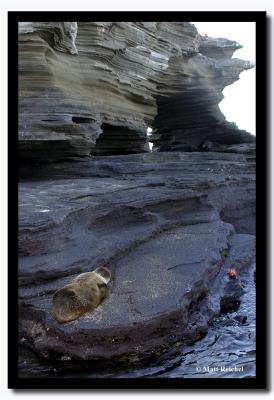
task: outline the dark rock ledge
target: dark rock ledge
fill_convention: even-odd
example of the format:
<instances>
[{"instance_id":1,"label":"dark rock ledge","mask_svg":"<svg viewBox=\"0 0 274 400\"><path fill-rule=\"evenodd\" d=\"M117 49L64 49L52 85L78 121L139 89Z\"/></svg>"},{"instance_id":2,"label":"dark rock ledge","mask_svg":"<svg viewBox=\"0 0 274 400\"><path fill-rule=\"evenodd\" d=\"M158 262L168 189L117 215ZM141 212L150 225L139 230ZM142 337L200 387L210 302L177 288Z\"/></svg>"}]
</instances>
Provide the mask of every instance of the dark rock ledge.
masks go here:
<instances>
[{"instance_id":1,"label":"dark rock ledge","mask_svg":"<svg viewBox=\"0 0 274 400\"><path fill-rule=\"evenodd\" d=\"M225 295L240 296L239 287L229 288L230 283L225 270L230 267L239 269L248 264L254 257L255 246L254 229L254 163L243 154L210 152L198 153L162 153L106 157L95 157L76 162L21 167L22 180L19 187L20 209L19 243L20 247L19 271L20 291L20 341L46 359L90 361L96 365L138 364L159 359L160 354L173 350L180 344L199 339L206 333L209 320L219 313ZM113 274L108 296L94 312L86 314L75 321L61 325L54 321L51 314L52 293L79 273L91 270L101 265L107 266Z\"/></svg>"}]
</instances>

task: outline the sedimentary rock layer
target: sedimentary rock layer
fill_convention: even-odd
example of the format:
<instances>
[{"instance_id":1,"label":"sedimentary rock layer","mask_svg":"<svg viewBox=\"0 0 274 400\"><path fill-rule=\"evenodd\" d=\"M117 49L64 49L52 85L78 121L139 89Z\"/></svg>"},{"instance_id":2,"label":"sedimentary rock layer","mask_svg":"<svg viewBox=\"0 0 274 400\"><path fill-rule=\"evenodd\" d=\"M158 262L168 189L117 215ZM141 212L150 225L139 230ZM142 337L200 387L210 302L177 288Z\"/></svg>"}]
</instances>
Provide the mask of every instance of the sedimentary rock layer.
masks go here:
<instances>
[{"instance_id":1,"label":"sedimentary rock layer","mask_svg":"<svg viewBox=\"0 0 274 400\"><path fill-rule=\"evenodd\" d=\"M30 22L19 24L19 153L21 158L47 161L91 154L123 154L149 151L146 132L148 126L153 126L154 133L151 139L158 150L195 150L206 140L229 144L254 141L253 137L246 132L238 130L236 126L226 122L218 107L224 87L238 79L240 72L251 67L250 63L231 58L234 51L240 47L237 43L224 39L201 38L194 25L186 22Z\"/></svg>"},{"instance_id":2,"label":"sedimentary rock layer","mask_svg":"<svg viewBox=\"0 0 274 400\"><path fill-rule=\"evenodd\" d=\"M20 172L21 180L19 188L19 245L20 321L19 330L22 343L26 344L43 357L58 359L63 357L107 363L138 363L160 355L180 342L190 341L203 335L207 329L207 321L220 310L221 288L226 281L226 268L232 266L237 268L247 264L254 255L254 162L241 153L220 153L216 152L192 153L163 152L122 156L98 157L71 163L46 164L34 167L23 166ZM52 317L52 294L80 273L92 270L101 265L105 265L111 270L112 276L108 296L94 312L85 314L75 321L59 325ZM213 288L214 283L219 290Z\"/></svg>"}]
</instances>

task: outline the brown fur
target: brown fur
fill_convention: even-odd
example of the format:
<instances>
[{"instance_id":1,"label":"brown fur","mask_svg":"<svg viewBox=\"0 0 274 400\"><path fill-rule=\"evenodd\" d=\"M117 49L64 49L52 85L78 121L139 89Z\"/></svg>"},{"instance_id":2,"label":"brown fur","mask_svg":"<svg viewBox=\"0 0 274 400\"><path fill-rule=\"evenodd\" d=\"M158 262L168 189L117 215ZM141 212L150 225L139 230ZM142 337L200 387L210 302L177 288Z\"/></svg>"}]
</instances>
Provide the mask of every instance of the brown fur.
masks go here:
<instances>
[{"instance_id":1,"label":"brown fur","mask_svg":"<svg viewBox=\"0 0 274 400\"><path fill-rule=\"evenodd\" d=\"M74 279L68 284L53 294L53 316L58 322L63 323L74 320L85 313L94 310L99 305L106 295L107 289L107 283L110 281L111 275L110 271L104 267L100 267L93 271L81 274Z\"/></svg>"}]
</instances>

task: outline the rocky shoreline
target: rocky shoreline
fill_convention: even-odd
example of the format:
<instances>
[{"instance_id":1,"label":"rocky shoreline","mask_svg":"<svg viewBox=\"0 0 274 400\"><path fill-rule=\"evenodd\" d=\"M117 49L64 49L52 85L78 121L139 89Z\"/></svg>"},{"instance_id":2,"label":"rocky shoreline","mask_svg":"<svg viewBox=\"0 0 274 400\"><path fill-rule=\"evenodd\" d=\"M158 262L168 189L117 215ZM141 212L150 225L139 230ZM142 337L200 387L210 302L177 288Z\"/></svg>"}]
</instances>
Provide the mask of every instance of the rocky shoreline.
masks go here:
<instances>
[{"instance_id":1,"label":"rocky shoreline","mask_svg":"<svg viewBox=\"0 0 274 400\"><path fill-rule=\"evenodd\" d=\"M239 280L229 280L225 271L232 267L238 269L249 263L254 256L255 249L253 204L254 184L253 163L246 160L244 155L235 153L178 153L174 152L93 158L76 162L37 166L35 172L25 166L21 174L24 178L19 186L20 210L20 257L19 261L20 331L21 340L42 357L60 359L68 357L74 360L92 360L99 364L118 363L135 364L151 360L181 343L196 340L206 333L209 320L224 308L224 302L237 302L241 295ZM51 314L52 293L80 273L92 270L100 265L105 265L111 270L113 277L107 297L93 313L84 315L75 321L61 325L54 321ZM229 222L237 220L237 229ZM220 215L226 216L226 222L220 219Z\"/></svg>"},{"instance_id":2,"label":"rocky shoreline","mask_svg":"<svg viewBox=\"0 0 274 400\"><path fill-rule=\"evenodd\" d=\"M239 271L251 262L255 255L255 137L226 120L218 107L224 87L238 79L241 72L252 67L251 63L231 57L241 45L227 39L215 39L201 36L190 22L25 22L19 24L19 328L20 342L46 360L54 360L72 367L78 362L92 363L97 366L141 365L167 357L183 343L193 342L206 334L209 322L221 312L238 307L243 290L239 277L231 281L227 275L227 269L233 268ZM93 270L101 266L107 267L112 275L107 298L94 310L69 323L60 324L52 318L52 297L55 292L81 273ZM152 127L152 134L148 136L147 127Z\"/></svg>"}]
</instances>

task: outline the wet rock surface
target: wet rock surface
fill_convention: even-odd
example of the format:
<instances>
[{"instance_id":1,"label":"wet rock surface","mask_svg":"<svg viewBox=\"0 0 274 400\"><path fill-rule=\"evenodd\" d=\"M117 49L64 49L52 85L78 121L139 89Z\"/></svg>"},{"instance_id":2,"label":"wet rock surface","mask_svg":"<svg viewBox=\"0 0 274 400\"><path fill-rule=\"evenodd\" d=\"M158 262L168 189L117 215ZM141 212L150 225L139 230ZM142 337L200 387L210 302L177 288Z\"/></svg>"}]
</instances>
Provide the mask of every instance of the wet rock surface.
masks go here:
<instances>
[{"instance_id":1,"label":"wet rock surface","mask_svg":"<svg viewBox=\"0 0 274 400\"><path fill-rule=\"evenodd\" d=\"M193 153L156 153L107 157L93 157L82 160L56 164L22 165L20 170L21 180L19 187L19 228L20 336L24 344L46 359L68 357L73 360L86 360L105 365L116 363L129 365L152 361L181 342L187 343L206 335L209 320L220 311L225 296L241 299L236 287L241 282L229 280L226 270L232 267L241 270L254 256L255 241L251 231L254 221L254 165L244 154L211 152ZM54 292L80 273L92 270L101 265L108 267L113 275L106 298L93 313L87 313L75 321L59 325L52 317L52 297ZM224 222L220 217L224 208L232 209L241 227L238 231L228 219ZM241 215L242 204L246 204L246 214ZM240 224L241 218L250 224Z\"/></svg>"},{"instance_id":2,"label":"wet rock surface","mask_svg":"<svg viewBox=\"0 0 274 400\"><path fill-rule=\"evenodd\" d=\"M126 367L111 369L105 367L99 371L88 363L80 363L71 371L70 356L62 356L59 362L54 360L40 359L31 351L25 347L20 347L19 360L20 377L59 377L66 378L73 377L100 378L104 377L121 378L145 377L194 378L243 378L256 376L256 313L255 309L256 297L255 287L253 279L255 264L251 263L237 272L245 292L241 298L239 310L219 315L210 321L206 336L194 343L176 346L176 348L158 357L156 362L147 366L132 368Z\"/></svg>"}]
</instances>

